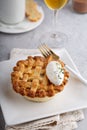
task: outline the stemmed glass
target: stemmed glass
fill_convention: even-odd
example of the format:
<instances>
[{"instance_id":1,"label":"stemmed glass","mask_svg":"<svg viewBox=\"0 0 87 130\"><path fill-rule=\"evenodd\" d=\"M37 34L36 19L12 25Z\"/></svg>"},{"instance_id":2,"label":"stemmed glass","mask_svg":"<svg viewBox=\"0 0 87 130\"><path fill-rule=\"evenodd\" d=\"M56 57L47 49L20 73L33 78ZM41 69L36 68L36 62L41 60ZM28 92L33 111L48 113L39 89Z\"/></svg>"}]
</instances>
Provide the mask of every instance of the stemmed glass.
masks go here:
<instances>
[{"instance_id":1,"label":"stemmed glass","mask_svg":"<svg viewBox=\"0 0 87 130\"><path fill-rule=\"evenodd\" d=\"M67 37L64 33L60 32L59 33L56 29L57 25L56 27L57 21L57 14L59 10L63 8L66 4L68 0L44 0L45 3L49 9L53 10L53 17L54 15L53 20L53 27L52 31L44 33L41 37L40 40L41 43L45 43L49 45L51 46L49 47L62 47L65 42L67 41Z\"/></svg>"}]
</instances>

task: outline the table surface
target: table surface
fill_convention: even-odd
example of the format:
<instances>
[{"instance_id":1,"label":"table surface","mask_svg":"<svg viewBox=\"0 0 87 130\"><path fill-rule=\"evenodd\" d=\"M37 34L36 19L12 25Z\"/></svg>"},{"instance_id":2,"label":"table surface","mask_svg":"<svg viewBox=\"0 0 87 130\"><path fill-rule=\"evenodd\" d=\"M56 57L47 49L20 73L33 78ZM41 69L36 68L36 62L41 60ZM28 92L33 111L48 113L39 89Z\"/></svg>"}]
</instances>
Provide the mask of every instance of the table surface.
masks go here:
<instances>
[{"instance_id":1,"label":"table surface","mask_svg":"<svg viewBox=\"0 0 87 130\"><path fill-rule=\"evenodd\" d=\"M87 79L87 53L86 55L87 49L87 14L79 14L74 11L72 7L72 3L71 0L70 0L68 4L59 12L58 17L58 21L56 29L63 32L68 36L68 40L64 45L64 46L68 51L74 61L76 65L83 77ZM0 32L0 61L6 60L10 57L9 56L11 49L16 48L29 48L27 49L38 48L36 47L40 44L38 39L42 36L41 35L47 31L50 31L52 26L51 27L52 21L52 10L49 10L45 5L42 0L38 0L37 2L42 6L45 14L45 16L44 20L40 26L39 26L35 29L31 31L25 33L19 34L7 34ZM84 111L85 118L84 120L79 122L78 124L78 128L75 130L85 130L87 127L87 109L86 109L82 111ZM0 109L0 130L4 130L4 120Z\"/></svg>"}]
</instances>

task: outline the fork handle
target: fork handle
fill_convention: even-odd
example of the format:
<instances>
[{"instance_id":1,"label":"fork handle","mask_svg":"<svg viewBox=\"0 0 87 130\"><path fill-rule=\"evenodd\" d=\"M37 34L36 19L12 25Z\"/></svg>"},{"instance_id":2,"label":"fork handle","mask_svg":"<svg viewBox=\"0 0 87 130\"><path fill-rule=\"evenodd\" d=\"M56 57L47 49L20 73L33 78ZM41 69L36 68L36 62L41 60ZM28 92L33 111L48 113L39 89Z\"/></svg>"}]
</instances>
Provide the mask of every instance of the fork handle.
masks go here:
<instances>
[{"instance_id":1,"label":"fork handle","mask_svg":"<svg viewBox=\"0 0 87 130\"><path fill-rule=\"evenodd\" d=\"M66 69L67 69L77 78L83 83L86 85L87 85L87 80L86 80L77 72L67 65L65 65Z\"/></svg>"}]
</instances>

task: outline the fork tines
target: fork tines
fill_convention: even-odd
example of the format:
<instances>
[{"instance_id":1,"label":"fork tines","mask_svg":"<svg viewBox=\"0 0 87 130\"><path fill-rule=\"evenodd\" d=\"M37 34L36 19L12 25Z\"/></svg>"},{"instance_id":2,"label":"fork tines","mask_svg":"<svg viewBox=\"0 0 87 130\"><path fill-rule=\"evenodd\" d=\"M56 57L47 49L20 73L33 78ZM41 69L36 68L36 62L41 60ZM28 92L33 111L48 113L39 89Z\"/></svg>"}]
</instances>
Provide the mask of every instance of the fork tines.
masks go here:
<instances>
[{"instance_id":1,"label":"fork tines","mask_svg":"<svg viewBox=\"0 0 87 130\"><path fill-rule=\"evenodd\" d=\"M39 49L41 53L44 57L46 57L50 55L53 55L51 56L55 59L59 59L59 56L54 53L45 43L43 45L42 43L39 47Z\"/></svg>"},{"instance_id":2,"label":"fork tines","mask_svg":"<svg viewBox=\"0 0 87 130\"><path fill-rule=\"evenodd\" d=\"M39 49L43 56L46 57L53 54L50 48L45 44L41 44L39 47Z\"/></svg>"}]
</instances>

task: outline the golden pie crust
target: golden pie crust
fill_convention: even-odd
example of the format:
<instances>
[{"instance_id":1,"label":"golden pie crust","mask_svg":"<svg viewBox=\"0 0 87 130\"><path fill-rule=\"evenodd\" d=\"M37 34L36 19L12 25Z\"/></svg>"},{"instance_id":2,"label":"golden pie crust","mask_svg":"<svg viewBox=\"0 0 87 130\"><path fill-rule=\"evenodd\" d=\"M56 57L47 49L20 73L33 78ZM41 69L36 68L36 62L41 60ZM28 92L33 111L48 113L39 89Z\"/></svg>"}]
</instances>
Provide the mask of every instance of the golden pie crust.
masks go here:
<instances>
[{"instance_id":1,"label":"golden pie crust","mask_svg":"<svg viewBox=\"0 0 87 130\"><path fill-rule=\"evenodd\" d=\"M47 56L49 57L45 58L41 56L28 56L28 58L24 60L21 60L17 62L15 67L13 68L13 72L11 74L11 78L12 84L14 91L20 94L30 100L35 101L46 101L50 99L55 95L63 90L65 85L66 85L67 82L69 77L69 72L66 71L64 67L64 63L60 60L57 61L61 63L61 64L64 69L64 79L61 85L55 85L49 81L49 79L47 77L46 72L46 68L47 64L51 61L53 61L53 60L52 56Z\"/></svg>"}]
</instances>

